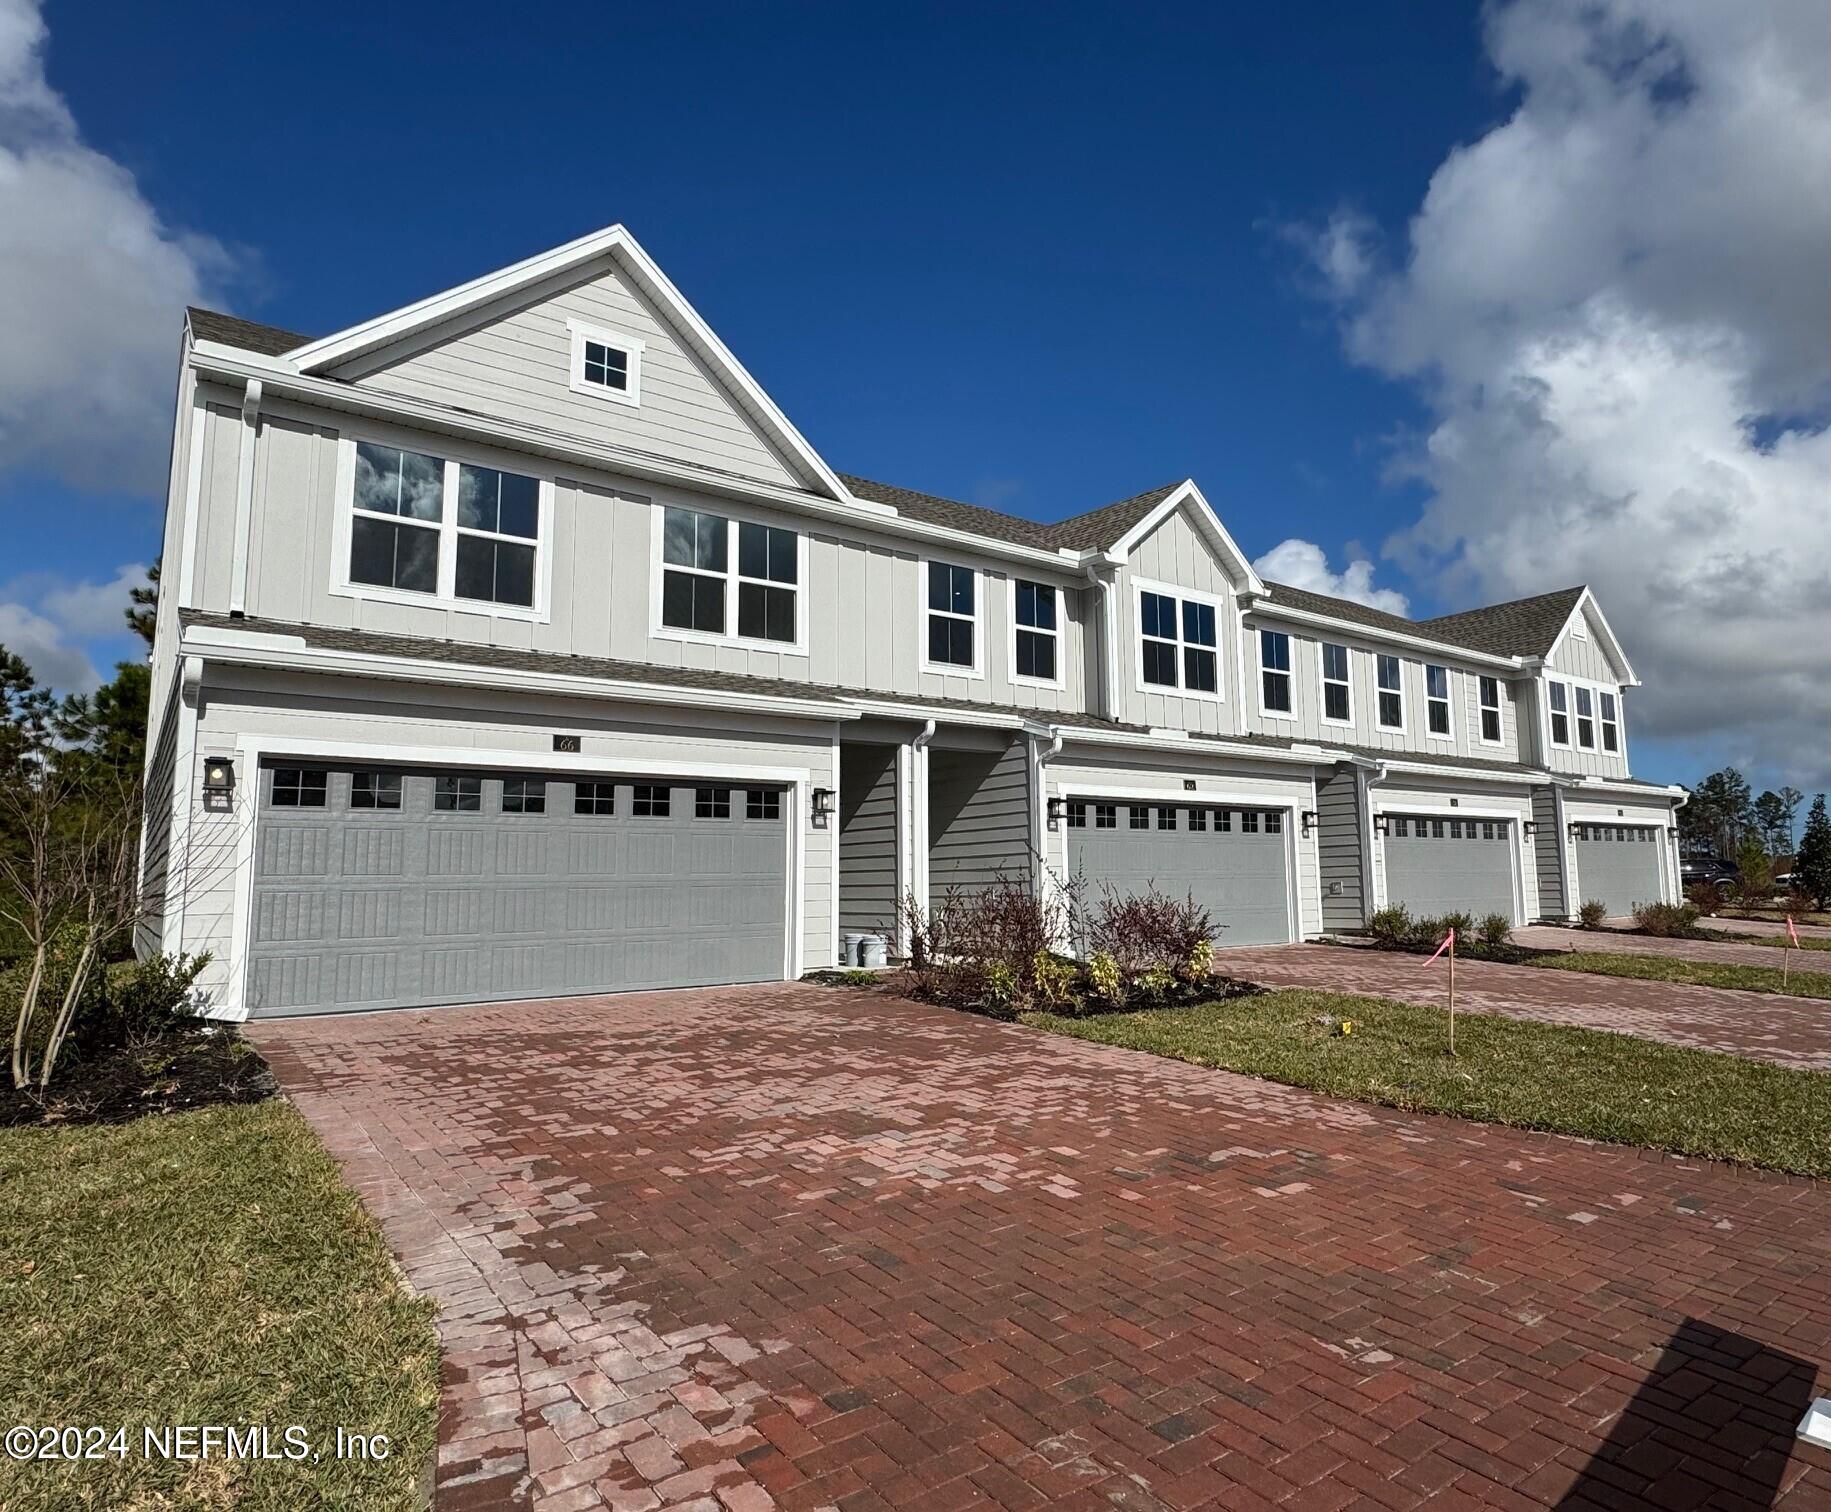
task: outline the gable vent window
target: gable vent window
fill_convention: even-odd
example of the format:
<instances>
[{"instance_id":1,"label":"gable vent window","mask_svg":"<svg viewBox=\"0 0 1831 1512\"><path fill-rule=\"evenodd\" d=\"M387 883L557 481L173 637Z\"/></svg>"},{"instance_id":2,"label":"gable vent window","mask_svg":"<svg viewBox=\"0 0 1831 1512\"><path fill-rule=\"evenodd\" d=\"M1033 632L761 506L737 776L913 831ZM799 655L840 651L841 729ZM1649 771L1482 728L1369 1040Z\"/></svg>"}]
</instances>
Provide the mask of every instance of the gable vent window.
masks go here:
<instances>
[{"instance_id":1,"label":"gable vent window","mask_svg":"<svg viewBox=\"0 0 1831 1512\"><path fill-rule=\"evenodd\" d=\"M1588 687L1577 686L1575 690L1577 738L1578 746L1590 751L1595 748L1595 730L1593 694Z\"/></svg>"},{"instance_id":2,"label":"gable vent window","mask_svg":"<svg viewBox=\"0 0 1831 1512\"><path fill-rule=\"evenodd\" d=\"M1426 664L1425 672L1427 720L1427 728L1430 735L1439 738L1453 738L1452 729L1449 672L1444 666Z\"/></svg>"},{"instance_id":3,"label":"gable vent window","mask_svg":"<svg viewBox=\"0 0 1831 1512\"><path fill-rule=\"evenodd\" d=\"M1265 712L1288 714L1292 712L1292 679L1290 669L1290 639L1288 633L1262 629L1260 633L1260 655L1262 674L1262 707Z\"/></svg>"},{"instance_id":4,"label":"gable vent window","mask_svg":"<svg viewBox=\"0 0 1831 1512\"><path fill-rule=\"evenodd\" d=\"M1482 742L1498 746L1502 740L1501 698L1499 680L1493 677L1483 676L1479 680L1480 724Z\"/></svg>"},{"instance_id":5,"label":"gable vent window","mask_svg":"<svg viewBox=\"0 0 1831 1512\"><path fill-rule=\"evenodd\" d=\"M977 668L977 574L970 568L930 561L927 571L926 662L933 669L974 672Z\"/></svg>"},{"instance_id":6,"label":"gable vent window","mask_svg":"<svg viewBox=\"0 0 1831 1512\"><path fill-rule=\"evenodd\" d=\"M1348 648L1339 644L1323 643L1321 649L1323 700L1323 718L1329 722L1347 724L1352 722L1352 703Z\"/></svg>"},{"instance_id":7,"label":"gable vent window","mask_svg":"<svg viewBox=\"0 0 1831 1512\"><path fill-rule=\"evenodd\" d=\"M1387 730L1404 730L1404 708L1400 660L1395 656L1381 654L1376 656L1376 670L1378 690L1378 726Z\"/></svg>"},{"instance_id":8,"label":"gable vent window","mask_svg":"<svg viewBox=\"0 0 1831 1512\"><path fill-rule=\"evenodd\" d=\"M1013 652L1013 674L1020 679L1054 684L1057 679L1057 590L1051 586L1017 579L1015 583L1015 622Z\"/></svg>"},{"instance_id":9,"label":"gable vent window","mask_svg":"<svg viewBox=\"0 0 1831 1512\"><path fill-rule=\"evenodd\" d=\"M1570 743L1568 688L1563 682L1552 681L1547 683L1547 694L1550 712L1550 740L1553 745L1569 747Z\"/></svg>"},{"instance_id":10,"label":"gable vent window","mask_svg":"<svg viewBox=\"0 0 1831 1512\"><path fill-rule=\"evenodd\" d=\"M634 406L640 401L640 369L644 342L625 334L576 322L568 322L571 338L570 387L573 392Z\"/></svg>"},{"instance_id":11,"label":"gable vent window","mask_svg":"<svg viewBox=\"0 0 1831 1512\"><path fill-rule=\"evenodd\" d=\"M1599 695L1601 722L1602 746L1605 751L1616 754L1619 750L1619 724L1617 695L1603 690Z\"/></svg>"},{"instance_id":12,"label":"gable vent window","mask_svg":"<svg viewBox=\"0 0 1831 1512\"><path fill-rule=\"evenodd\" d=\"M1201 696L1219 697L1217 616L1213 603L1189 598L1180 600L1170 594L1141 590L1138 598L1141 645L1141 679L1146 685L1174 689Z\"/></svg>"}]
</instances>

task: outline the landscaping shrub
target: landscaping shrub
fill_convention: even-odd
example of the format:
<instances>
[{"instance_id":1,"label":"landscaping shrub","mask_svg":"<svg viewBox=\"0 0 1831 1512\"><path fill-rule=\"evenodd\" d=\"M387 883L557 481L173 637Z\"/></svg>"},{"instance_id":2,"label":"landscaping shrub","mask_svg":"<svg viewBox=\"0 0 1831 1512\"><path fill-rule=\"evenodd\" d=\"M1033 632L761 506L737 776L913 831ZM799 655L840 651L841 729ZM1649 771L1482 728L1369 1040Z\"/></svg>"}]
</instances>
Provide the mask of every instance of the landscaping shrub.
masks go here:
<instances>
[{"instance_id":1,"label":"landscaping shrub","mask_svg":"<svg viewBox=\"0 0 1831 1512\"><path fill-rule=\"evenodd\" d=\"M1483 945L1496 947L1506 944L1511 934L1511 922L1507 915L1497 913L1490 913L1481 920L1477 930L1478 938Z\"/></svg>"},{"instance_id":2,"label":"landscaping shrub","mask_svg":"<svg viewBox=\"0 0 1831 1512\"><path fill-rule=\"evenodd\" d=\"M1636 909L1634 915L1636 926L1641 932L1654 936L1680 938L1689 936L1695 931L1700 915L1699 909L1693 904L1674 905L1661 902L1643 905Z\"/></svg>"},{"instance_id":3,"label":"landscaping shrub","mask_svg":"<svg viewBox=\"0 0 1831 1512\"><path fill-rule=\"evenodd\" d=\"M1722 910L1727 901L1723 888L1713 881L1704 880L1690 884L1685 890L1688 901L1699 910L1701 916L1714 916Z\"/></svg>"},{"instance_id":4,"label":"landscaping shrub","mask_svg":"<svg viewBox=\"0 0 1831 1512\"><path fill-rule=\"evenodd\" d=\"M1581 925L1587 929L1599 929L1608 915L1607 905L1603 901L1592 899L1582 903L1578 912Z\"/></svg>"},{"instance_id":5,"label":"landscaping shrub","mask_svg":"<svg viewBox=\"0 0 1831 1512\"><path fill-rule=\"evenodd\" d=\"M1368 918L1367 930L1370 937L1377 943L1388 948L1395 948L1410 943L1414 924L1406 908L1401 905L1379 910Z\"/></svg>"},{"instance_id":6,"label":"landscaping shrub","mask_svg":"<svg viewBox=\"0 0 1831 1512\"><path fill-rule=\"evenodd\" d=\"M120 961L92 974L76 1012L65 1056L69 1060L91 1059L121 1047L143 1043L173 1031L188 1018L194 982L211 958L206 954L198 957L159 955L143 961ZM60 999L71 975L79 942L73 935L68 942L60 938L51 952L41 995ZM20 961L0 971L0 1021L12 1024L25 989L29 962ZM49 1027L49 1016L40 1014L34 1022L31 1048L37 1049Z\"/></svg>"},{"instance_id":7,"label":"landscaping shrub","mask_svg":"<svg viewBox=\"0 0 1831 1512\"><path fill-rule=\"evenodd\" d=\"M1167 973L1175 980L1187 981L1207 977L1215 925L1210 912L1196 903L1191 895L1178 900L1152 887L1138 894L1125 894L1106 888L1099 903L1086 914L1086 939L1089 950L1110 955L1127 978L1139 978L1152 971Z\"/></svg>"}]
</instances>

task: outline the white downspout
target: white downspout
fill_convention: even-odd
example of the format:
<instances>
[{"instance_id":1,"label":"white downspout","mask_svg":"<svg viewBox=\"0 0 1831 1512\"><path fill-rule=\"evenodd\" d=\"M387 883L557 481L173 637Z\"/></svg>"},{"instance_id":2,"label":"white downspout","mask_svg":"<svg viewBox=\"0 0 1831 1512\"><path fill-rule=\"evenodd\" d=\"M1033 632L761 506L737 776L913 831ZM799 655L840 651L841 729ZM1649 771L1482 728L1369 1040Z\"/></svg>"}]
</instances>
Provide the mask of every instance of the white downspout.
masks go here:
<instances>
[{"instance_id":1,"label":"white downspout","mask_svg":"<svg viewBox=\"0 0 1831 1512\"><path fill-rule=\"evenodd\" d=\"M1099 715L1110 720L1119 720L1116 661L1118 634L1116 607L1116 581L1100 575L1108 563L1096 562L1087 565L1086 574L1089 582L1099 590L1100 614L1101 665Z\"/></svg>"},{"instance_id":2,"label":"white downspout","mask_svg":"<svg viewBox=\"0 0 1831 1512\"><path fill-rule=\"evenodd\" d=\"M928 718L921 732L911 741L911 829L912 851L910 891L924 913L929 907L929 768L928 745L936 731L936 719Z\"/></svg>"},{"instance_id":3,"label":"white downspout","mask_svg":"<svg viewBox=\"0 0 1831 1512\"><path fill-rule=\"evenodd\" d=\"M1031 841L1033 854L1033 888L1037 899L1043 898L1048 872L1047 784L1045 767L1063 749L1064 732L1056 726L1045 749L1035 735L1029 737L1033 778Z\"/></svg>"},{"instance_id":4,"label":"white downspout","mask_svg":"<svg viewBox=\"0 0 1831 1512\"><path fill-rule=\"evenodd\" d=\"M1672 810L1672 824L1669 851L1669 863L1671 867L1671 880L1668 902L1675 904L1686 902L1682 877L1682 859L1679 846L1678 813L1689 801L1689 792L1678 795Z\"/></svg>"}]
</instances>

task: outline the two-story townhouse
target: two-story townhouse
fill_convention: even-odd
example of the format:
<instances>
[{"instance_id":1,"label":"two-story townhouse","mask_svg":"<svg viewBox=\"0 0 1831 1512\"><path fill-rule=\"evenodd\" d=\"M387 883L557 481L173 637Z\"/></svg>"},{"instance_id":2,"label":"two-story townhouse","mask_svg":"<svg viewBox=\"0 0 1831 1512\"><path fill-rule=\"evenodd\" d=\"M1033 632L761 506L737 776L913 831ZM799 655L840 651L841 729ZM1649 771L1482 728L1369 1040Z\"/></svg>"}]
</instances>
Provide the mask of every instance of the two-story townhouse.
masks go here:
<instances>
[{"instance_id":1,"label":"two-story townhouse","mask_svg":"<svg viewBox=\"0 0 1831 1512\"><path fill-rule=\"evenodd\" d=\"M211 1011L235 1017L786 978L836 961L842 930L895 930L899 902L1016 879L1193 891L1224 925L1222 944L1292 940L1358 925L1385 900L1563 916L1602 877L1627 900L1672 894L1671 793L1628 778L1622 692L1634 679L1591 599L1574 592L1557 629L1505 639L1519 606L1415 623L1261 581L1192 480L1045 524L834 472L627 233L619 226L318 340L195 309L184 332L154 665L141 948L211 952ZM1598 836L1626 825L1659 832L1648 851Z\"/></svg>"}]
</instances>

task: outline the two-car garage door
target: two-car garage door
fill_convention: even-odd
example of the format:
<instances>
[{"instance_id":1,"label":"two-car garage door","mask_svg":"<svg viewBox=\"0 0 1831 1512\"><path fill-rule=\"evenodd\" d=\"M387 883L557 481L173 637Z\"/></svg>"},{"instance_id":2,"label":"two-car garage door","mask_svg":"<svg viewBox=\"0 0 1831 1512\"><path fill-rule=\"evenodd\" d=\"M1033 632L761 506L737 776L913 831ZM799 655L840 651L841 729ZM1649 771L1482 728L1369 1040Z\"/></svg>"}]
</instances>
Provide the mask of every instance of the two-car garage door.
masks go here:
<instances>
[{"instance_id":1,"label":"two-car garage door","mask_svg":"<svg viewBox=\"0 0 1831 1512\"><path fill-rule=\"evenodd\" d=\"M1517 867L1511 820L1428 815L1386 814L1383 849L1387 902L1393 906L1403 906L1416 918L1464 912L1477 919L1495 913L1514 921L1520 916L1515 904Z\"/></svg>"},{"instance_id":2,"label":"two-car garage door","mask_svg":"<svg viewBox=\"0 0 1831 1512\"><path fill-rule=\"evenodd\" d=\"M788 856L785 791L778 787L708 787L667 780L326 765L269 765L260 772L247 995L252 1014L322 1012L779 979L785 974Z\"/></svg>"}]
</instances>

